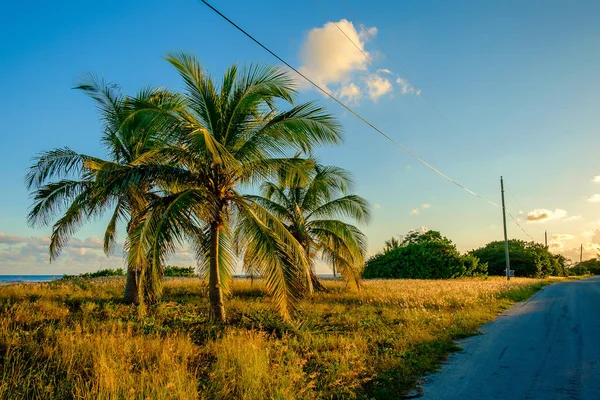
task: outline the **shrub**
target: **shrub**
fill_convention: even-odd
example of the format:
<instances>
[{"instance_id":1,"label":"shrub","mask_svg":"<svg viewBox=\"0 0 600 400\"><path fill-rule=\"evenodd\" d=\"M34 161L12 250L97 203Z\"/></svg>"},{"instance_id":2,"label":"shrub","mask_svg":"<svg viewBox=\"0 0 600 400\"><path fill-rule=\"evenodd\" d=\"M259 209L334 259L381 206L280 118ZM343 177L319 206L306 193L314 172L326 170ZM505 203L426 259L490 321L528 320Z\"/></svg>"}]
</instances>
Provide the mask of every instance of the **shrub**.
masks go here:
<instances>
[{"instance_id":1,"label":"shrub","mask_svg":"<svg viewBox=\"0 0 600 400\"><path fill-rule=\"evenodd\" d=\"M171 266L167 266L164 271L164 276L171 277L191 277L196 276L195 268L191 267L183 267Z\"/></svg>"},{"instance_id":2,"label":"shrub","mask_svg":"<svg viewBox=\"0 0 600 400\"><path fill-rule=\"evenodd\" d=\"M387 246L383 253L377 254L366 262L363 278L403 278L426 279L446 279L464 276L485 275L488 267L485 263L481 264L477 258L471 255L461 256L456 247L449 238L443 237L438 231L428 231L424 233L413 231L408 234L398 247Z\"/></svg>"}]
</instances>

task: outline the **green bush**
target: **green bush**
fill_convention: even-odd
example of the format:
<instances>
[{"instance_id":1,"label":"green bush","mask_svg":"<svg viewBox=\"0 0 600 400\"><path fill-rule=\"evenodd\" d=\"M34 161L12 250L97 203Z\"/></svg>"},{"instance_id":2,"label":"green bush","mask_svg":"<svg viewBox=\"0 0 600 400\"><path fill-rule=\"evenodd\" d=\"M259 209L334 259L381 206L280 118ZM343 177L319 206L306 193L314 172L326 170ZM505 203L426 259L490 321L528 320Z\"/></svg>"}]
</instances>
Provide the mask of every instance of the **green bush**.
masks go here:
<instances>
[{"instance_id":1,"label":"green bush","mask_svg":"<svg viewBox=\"0 0 600 400\"><path fill-rule=\"evenodd\" d=\"M167 266L164 271L164 276L169 277L191 277L196 276L195 268L191 267L183 267L171 266Z\"/></svg>"},{"instance_id":2,"label":"green bush","mask_svg":"<svg viewBox=\"0 0 600 400\"><path fill-rule=\"evenodd\" d=\"M593 258L594 259L587 260L567 269L567 275L584 275L589 274L600 275L600 260Z\"/></svg>"},{"instance_id":3,"label":"green bush","mask_svg":"<svg viewBox=\"0 0 600 400\"><path fill-rule=\"evenodd\" d=\"M456 247L448 238L444 237L438 231L428 231L424 233L413 231L408 234L399 246L387 246L383 253L378 254L367 261L363 274L363 278L381 278L446 279L464 276L485 275L487 270L487 265L480 263L478 259L471 255L461 256Z\"/></svg>"},{"instance_id":4,"label":"green bush","mask_svg":"<svg viewBox=\"0 0 600 400\"><path fill-rule=\"evenodd\" d=\"M85 273L77 275L63 275L63 279L84 278L110 277L111 276L124 276L124 268L118 268L116 269L105 269L89 273Z\"/></svg>"},{"instance_id":5,"label":"green bush","mask_svg":"<svg viewBox=\"0 0 600 400\"><path fill-rule=\"evenodd\" d=\"M516 276L527 277L566 276L566 258L561 255L555 255L549 252L547 248L541 244L533 242L528 242L513 239L508 241L510 265L510 268L515 271ZM469 254L477 257L480 261L488 264L488 273L491 275L504 275L506 270L506 263L504 241L494 241L481 248L471 251Z\"/></svg>"}]
</instances>

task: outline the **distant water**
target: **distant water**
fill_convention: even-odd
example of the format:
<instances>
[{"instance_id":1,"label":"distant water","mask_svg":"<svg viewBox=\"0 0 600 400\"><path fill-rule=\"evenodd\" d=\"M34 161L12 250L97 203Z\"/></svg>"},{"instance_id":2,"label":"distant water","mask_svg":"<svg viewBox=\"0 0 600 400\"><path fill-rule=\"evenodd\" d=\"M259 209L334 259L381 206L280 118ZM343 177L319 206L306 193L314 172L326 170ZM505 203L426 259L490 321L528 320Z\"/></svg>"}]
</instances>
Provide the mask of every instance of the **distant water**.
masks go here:
<instances>
[{"instance_id":1,"label":"distant water","mask_svg":"<svg viewBox=\"0 0 600 400\"><path fill-rule=\"evenodd\" d=\"M58 275L0 275L0 284L13 283L32 283L47 282L62 278L62 274Z\"/></svg>"}]
</instances>

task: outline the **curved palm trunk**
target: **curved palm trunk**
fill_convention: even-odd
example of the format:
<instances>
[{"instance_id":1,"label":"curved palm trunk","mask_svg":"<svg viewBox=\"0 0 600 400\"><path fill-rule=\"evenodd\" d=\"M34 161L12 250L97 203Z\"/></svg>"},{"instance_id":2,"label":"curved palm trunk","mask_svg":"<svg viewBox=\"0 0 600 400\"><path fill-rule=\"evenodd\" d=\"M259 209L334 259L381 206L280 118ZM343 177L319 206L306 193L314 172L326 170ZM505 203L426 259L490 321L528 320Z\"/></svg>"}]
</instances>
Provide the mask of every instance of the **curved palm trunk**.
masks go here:
<instances>
[{"instance_id":1,"label":"curved palm trunk","mask_svg":"<svg viewBox=\"0 0 600 400\"><path fill-rule=\"evenodd\" d=\"M130 304L139 305L140 303L139 292L138 287L137 276L136 272L133 268L129 267L127 271L127 277L125 290L124 297L124 302Z\"/></svg>"},{"instance_id":2,"label":"curved palm trunk","mask_svg":"<svg viewBox=\"0 0 600 400\"><path fill-rule=\"evenodd\" d=\"M327 292L327 290L324 285L320 282L315 273L311 268L310 272L310 276L312 284L314 290L318 292Z\"/></svg>"},{"instance_id":3,"label":"curved palm trunk","mask_svg":"<svg viewBox=\"0 0 600 400\"><path fill-rule=\"evenodd\" d=\"M210 247L209 282L209 295L211 316L215 321L223 323L226 321L226 315L223 300L223 295L221 286L219 266L219 239L220 227L218 223L212 223L210 231Z\"/></svg>"}]
</instances>

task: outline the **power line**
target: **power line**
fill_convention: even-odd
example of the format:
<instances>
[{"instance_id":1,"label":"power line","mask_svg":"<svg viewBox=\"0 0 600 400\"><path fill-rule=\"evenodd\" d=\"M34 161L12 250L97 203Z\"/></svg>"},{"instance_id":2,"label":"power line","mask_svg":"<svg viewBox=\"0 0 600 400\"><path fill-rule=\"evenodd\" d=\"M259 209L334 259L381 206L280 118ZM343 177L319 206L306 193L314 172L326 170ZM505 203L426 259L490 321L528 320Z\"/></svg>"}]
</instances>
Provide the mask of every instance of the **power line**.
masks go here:
<instances>
[{"instance_id":1,"label":"power line","mask_svg":"<svg viewBox=\"0 0 600 400\"><path fill-rule=\"evenodd\" d=\"M432 102L428 100L416 86L411 82L406 73L391 57L366 27L364 24L359 21L356 15L346 3L344 0L339 0L358 23L363 31L370 36L371 40L377 45L382 52L396 67L404 76L406 80L423 98L457 136L466 141L456 130ZM348 35L325 11L316 0L311 0L316 7L325 17L331 21L334 25L344 36L363 56L374 68L377 68L373 61L357 43L353 40ZM535 241L531 235L523 228L510 212L507 213L513 221L530 239ZM523 212L523 208L511 191L509 194L516 203L520 212ZM492 203L496 206L499 204Z\"/></svg>"},{"instance_id":2,"label":"power line","mask_svg":"<svg viewBox=\"0 0 600 400\"><path fill-rule=\"evenodd\" d=\"M521 226L517 220L511 213L507 211L507 213L512 220L520 229L523 233L533 241L535 242L535 239Z\"/></svg>"},{"instance_id":3,"label":"power line","mask_svg":"<svg viewBox=\"0 0 600 400\"><path fill-rule=\"evenodd\" d=\"M279 61L296 73L316 88L325 95L359 119L396 146L421 163L442 177L470 194L495 206L500 208L499 204L469 189L431 165L378 128L351 108L309 78L271 50L269 48L222 13L205 0L199 0L217 14L258 45Z\"/></svg>"},{"instance_id":4,"label":"power line","mask_svg":"<svg viewBox=\"0 0 600 400\"><path fill-rule=\"evenodd\" d=\"M380 50L404 76L405 80L418 91L419 96L423 98L433 110L447 125L450 130L457 136L466 141L462 135L458 132L450 122L435 105L435 104L424 95L422 90L417 87L409 78L407 73L402 68L385 50L375 37L363 23L359 19L355 12L350 8L344 0L339 0L342 4L357 22L363 31L367 34Z\"/></svg>"}]
</instances>

